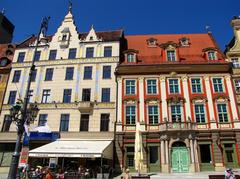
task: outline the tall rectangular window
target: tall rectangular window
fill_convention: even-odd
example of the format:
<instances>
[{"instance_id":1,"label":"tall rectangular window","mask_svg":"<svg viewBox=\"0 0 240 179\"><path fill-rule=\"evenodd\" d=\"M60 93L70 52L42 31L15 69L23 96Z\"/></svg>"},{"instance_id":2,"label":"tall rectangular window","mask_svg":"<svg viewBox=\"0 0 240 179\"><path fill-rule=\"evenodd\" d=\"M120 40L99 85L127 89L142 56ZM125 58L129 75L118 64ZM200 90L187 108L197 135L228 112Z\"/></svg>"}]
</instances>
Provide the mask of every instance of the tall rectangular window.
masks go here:
<instances>
[{"instance_id":1,"label":"tall rectangular window","mask_svg":"<svg viewBox=\"0 0 240 179\"><path fill-rule=\"evenodd\" d=\"M19 82L21 75L21 70L15 70L14 73L13 77L12 82L15 83Z\"/></svg>"},{"instance_id":2,"label":"tall rectangular window","mask_svg":"<svg viewBox=\"0 0 240 179\"><path fill-rule=\"evenodd\" d=\"M4 117L4 121L2 127L2 132L8 132L10 128L12 121L10 115L5 115Z\"/></svg>"},{"instance_id":3,"label":"tall rectangular window","mask_svg":"<svg viewBox=\"0 0 240 179\"><path fill-rule=\"evenodd\" d=\"M180 104L175 104L177 105L171 105L171 114L172 122L180 122L181 120L181 108Z\"/></svg>"},{"instance_id":4,"label":"tall rectangular window","mask_svg":"<svg viewBox=\"0 0 240 179\"><path fill-rule=\"evenodd\" d=\"M47 120L48 114L41 114L40 113L39 118L38 126L45 126L47 122Z\"/></svg>"},{"instance_id":5,"label":"tall rectangular window","mask_svg":"<svg viewBox=\"0 0 240 179\"><path fill-rule=\"evenodd\" d=\"M25 52L20 52L18 55L17 62L19 63L23 63L25 58Z\"/></svg>"},{"instance_id":6,"label":"tall rectangular window","mask_svg":"<svg viewBox=\"0 0 240 179\"><path fill-rule=\"evenodd\" d=\"M101 114L101 120L100 127L100 131L109 131L109 118L110 114Z\"/></svg>"},{"instance_id":7,"label":"tall rectangular window","mask_svg":"<svg viewBox=\"0 0 240 179\"><path fill-rule=\"evenodd\" d=\"M167 60L170 61L176 61L176 55L174 50L168 50L167 53Z\"/></svg>"},{"instance_id":8,"label":"tall rectangular window","mask_svg":"<svg viewBox=\"0 0 240 179\"><path fill-rule=\"evenodd\" d=\"M240 64L238 58L232 58L231 61L233 65L234 68L240 68Z\"/></svg>"},{"instance_id":9,"label":"tall rectangular window","mask_svg":"<svg viewBox=\"0 0 240 179\"><path fill-rule=\"evenodd\" d=\"M76 53L77 49L76 48L72 48L68 50L70 51L69 52L68 59L75 59L76 57Z\"/></svg>"},{"instance_id":10,"label":"tall rectangular window","mask_svg":"<svg viewBox=\"0 0 240 179\"><path fill-rule=\"evenodd\" d=\"M228 118L227 105L225 104L217 104L217 108L218 114L219 122L228 122Z\"/></svg>"},{"instance_id":11,"label":"tall rectangular window","mask_svg":"<svg viewBox=\"0 0 240 179\"><path fill-rule=\"evenodd\" d=\"M29 90L28 97L28 101L29 103L33 103L33 90Z\"/></svg>"},{"instance_id":12,"label":"tall rectangular window","mask_svg":"<svg viewBox=\"0 0 240 179\"><path fill-rule=\"evenodd\" d=\"M240 79L236 79L235 82L235 88L237 93L240 93Z\"/></svg>"},{"instance_id":13,"label":"tall rectangular window","mask_svg":"<svg viewBox=\"0 0 240 179\"><path fill-rule=\"evenodd\" d=\"M111 77L111 66L103 66L103 79L110 79Z\"/></svg>"},{"instance_id":14,"label":"tall rectangular window","mask_svg":"<svg viewBox=\"0 0 240 179\"><path fill-rule=\"evenodd\" d=\"M53 72L55 70L52 68L47 68L46 71L45 77L45 81L51 81L53 76Z\"/></svg>"},{"instance_id":15,"label":"tall rectangular window","mask_svg":"<svg viewBox=\"0 0 240 179\"><path fill-rule=\"evenodd\" d=\"M89 129L89 115L87 114L81 114L80 127L80 131L88 131Z\"/></svg>"},{"instance_id":16,"label":"tall rectangular window","mask_svg":"<svg viewBox=\"0 0 240 179\"><path fill-rule=\"evenodd\" d=\"M50 50L49 56L49 60L55 60L56 59L57 51L58 50Z\"/></svg>"},{"instance_id":17,"label":"tall rectangular window","mask_svg":"<svg viewBox=\"0 0 240 179\"><path fill-rule=\"evenodd\" d=\"M66 69L65 80L73 80L74 68L75 67L67 67Z\"/></svg>"},{"instance_id":18,"label":"tall rectangular window","mask_svg":"<svg viewBox=\"0 0 240 179\"><path fill-rule=\"evenodd\" d=\"M147 80L147 93L150 94L157 94L157 80Z\"/></svg>"},{"instance_id":19,"label":"tall rectangular window","mask_svg":"<svg viewBox=\"0 0 240 179\"><path fill-rule=\"evenodd\" d=\"M85 89L83 89L82 92L82 101L90 101L91 95L91 89L89 88Z\"/></svg>"},{"instance_id":20,"label":"tall rectangular window","mask_svg":"<svg viewBox=\"0 0 240 179\"><path fill-rule=\"evenodd\" d=\"M10 91L9 95L8 104L12 105L15 104L16 97L17 93L17 91Z\"/></svg>"},{"instance_id":21,"label":"tall rectangular window","mask_svg":"<svg viewBox=\"0 0 240 179\"><path fill-rule=\"evenodd\" d=\"M33 72L32 70L31 82L35 82L37 73L37 69L36 68Z\"/></svg>"},{"instance_id":22,"label":"tall rectangular window","mask_svg":"<svg viewBox=\"0 0 240 179\"><path fill-rule=\"evenodd\" d=\"M85 66L84 69L84 79L92 79L92 66Z\"/></svg>"},{"instance_id":23,"label":"tall rectangular window","mask_svg":"<svg viewBox=\"0 0 240 179\"><path fill-rule=\"evenodd\" d=\"M195 107L195 118L197 123L205 123L206 122L205 117L205 109L203 104L195 104L194 109Z\"/></svg>"},{"instance_id":24,"label":"tall rectangular window","mask_svg":"<svg viewBox=\"0 0 240 179\"><path fill-rule=\"evenodd\" d=\"M126 166L130 167L134 167L134 147L128 146L130 147L126 147L126 151L125 149L126 153Z\"/></svg>"},{"instance_id":25,"label":"tall rectangular window","mask_svg":"<svg viewBox=\"0 0 240 179\"><path fill-rule=\"evenodd\" d=\"M68 131L69 127L69 116L71 115L67 114L61 114L60 125L60 130L58 131L62 132L65 131L63 132Z\"/></svg>"},{"instance_id":26,"label":"tall rectangular window","mask_svg":"<svg viewBox=\"0 0 240 179\"><path fill-rule=\"evenodd\" d=\"M50 101L50 96L51 90L49 89L44 89L42 95L42 103L49 103Z\"/></svg>"},{"instance_id":27,"label":"tall rectangular window","mask_svg":"<svg viewBox=\"0 0 240 179\"><path fill-rule=\"evenodd\" d=\"M192 93L201 93L202 92L201 87L201 80L198 78L192 78L191 81L192 89Z\"/></svg>"},{"instance_id":28,"label":"tall rectangular window","mask_svg":"<svg viewBox=\"0 0 240 179\"><path fill-rule=\"evenodd\" d=\"M149 124L158 124L159 123L159 119L158 106L148 106L148 112Z\"/></svg>"},{"instance_id":29,"label":"tall rectangular window","mask_svg":"<svg viewBox=\"0 0 240 179\"><path fill-rule=\"evenodd\" d=\"M136 120L136 107L134 106L126 106L126 117L125 115L126 120L126 124L135 124Z\"/></svg>"},{"instance_id":30,"label":"tall rectangular window","mask_svg":"<svg viewBox=\"0 0 240 179\"><path fill-rule=\"evenodd\" d=\"M112 46L105 46L104 49L104 57L111 57L112 55Z\"/></svg>"},{"instance_id":31,"label":"tall rectangular window","mask_svg":"<svg viewBox=\"0 0 240 179\"><path fill-rule=\"evenodd\" d=\"M86 50L86 58L93 58L94 56L94 47L87 47Z\"/></svg>"},{"instance_id":32,"label":"tall rectangular window","mask_svg":"<svg viewBox=\"0 0 240 179\"><path fill-rule=\"evenodd\" d=\"M179 93L179 88L178 79L169 79L169 92L172 93Z\"/></svg>"},{"instance_id":33,"label":"tall rectangular window","mask_svg":"<svg viewBox=\"0 0 240 179\"><path fill-rule=\"evenodd\" d=\"M34 61L39 61L40 60L41 52L42 51L36 51L34 54L33 62Z\"/></svg>"},{"instance_id":34,"label":"tall rectangular window","mask_svg":"<svg viewBox=\"0 0 240 179\"><path fill-rule=\"evenodd\" d=\"M72 89L64 89L63 98L63 103L71 103L71 97Z\"/></svg>"},{"instance_id":35,"label":"tall rectangular window","mask_svg":"<svg viewBox=\"0 0 240 179\"><path fill-rule=\"evenodd\" d=\"M102 102L110 102L110 88L102 88Z\"/></svg>"},{"instance_id":36,"label":"tall rectangular window","mask_svg":"<svg viewBox=\"0 0 240 179\"><path fill-rule=\"evenodd\" d=\"M126 85L125 84L126 90L125 88L126 95L134 95L135 93L135 80L127 80L125 81Z\"/></svg>"},{"instance_id":37,"label":"tall rectangular window","mask_svg":"<svg viewBox=\"0 0 240 179\"><path fill-rule=\"evenodd\" d=\"M222 78L213 78L213 80L214 92L223 92L223 85Z\"/></svg>"}]
</instances>

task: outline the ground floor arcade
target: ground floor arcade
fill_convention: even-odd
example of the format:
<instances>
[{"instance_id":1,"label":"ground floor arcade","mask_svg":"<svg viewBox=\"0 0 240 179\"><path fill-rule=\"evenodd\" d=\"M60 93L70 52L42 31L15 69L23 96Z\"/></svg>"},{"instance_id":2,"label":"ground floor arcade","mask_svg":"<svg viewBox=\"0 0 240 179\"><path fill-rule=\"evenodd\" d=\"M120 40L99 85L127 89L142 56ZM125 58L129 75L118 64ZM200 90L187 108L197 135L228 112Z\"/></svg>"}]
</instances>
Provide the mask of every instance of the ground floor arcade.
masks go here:
<instances>
[{"instance_id":1,"label":"ground floor arcade","mask_svg":"<svg viewBox=\"0 0 240 179\"><path fill-rule=\"evenodd\" d=\"M239 155L240 135L239 131L227 130L203 131L180 130L182 131L153 132L143 132L142 136L143 140L143 149L144 163L142 171L143 173L148 172L157 172L172 173L189 172L212 171L224 171L225 167L235 168L239 167L240 159ZM124 132L122 133L117 133L116 138L116 155L117 157L116 168L120 170L127 168L135 172L134 163L134 144L135 132Z\"/></svg>"}]
</instances>

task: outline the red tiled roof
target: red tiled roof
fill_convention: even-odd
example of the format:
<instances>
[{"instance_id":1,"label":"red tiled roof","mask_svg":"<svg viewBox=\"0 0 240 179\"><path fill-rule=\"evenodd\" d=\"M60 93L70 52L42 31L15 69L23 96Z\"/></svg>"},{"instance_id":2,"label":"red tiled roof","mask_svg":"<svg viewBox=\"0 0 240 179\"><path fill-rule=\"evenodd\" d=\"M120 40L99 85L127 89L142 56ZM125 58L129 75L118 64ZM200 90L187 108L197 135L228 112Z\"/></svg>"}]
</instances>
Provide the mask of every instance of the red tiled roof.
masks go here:
<instances>
[{"instance_id":1,"label":"red tiled roof","mask_svg":"<svg viewBox=\"0 0 240 179\"><path fill-rule=\"evenodd\" d=\"M139 51L138 55L137 53L138 63L136 64L148 64L175 63L179 63L183 64L184 63L188 64L188 63L192 64L197 63L217 63L215 62L225 63L224 57L219 49L211 35L212 34L157 34L155 35L129 35L125 37L127 41L127 49L133 49ZM167 62L165 58L164 60L162 55L164 51L159 45L168 42L172 42L180 45L177 49L178 49L180 61L176 62ZM204 52L202 50L210 47L218 49L218 60L209 62L204 56ZM147 40L151 38L157 39L157 47L148 47ZM190 46L182 46L180 44L180 39L184 37L189 38ZM124 63L121 64L124 65Z\"/></svg>"}]
</instances>

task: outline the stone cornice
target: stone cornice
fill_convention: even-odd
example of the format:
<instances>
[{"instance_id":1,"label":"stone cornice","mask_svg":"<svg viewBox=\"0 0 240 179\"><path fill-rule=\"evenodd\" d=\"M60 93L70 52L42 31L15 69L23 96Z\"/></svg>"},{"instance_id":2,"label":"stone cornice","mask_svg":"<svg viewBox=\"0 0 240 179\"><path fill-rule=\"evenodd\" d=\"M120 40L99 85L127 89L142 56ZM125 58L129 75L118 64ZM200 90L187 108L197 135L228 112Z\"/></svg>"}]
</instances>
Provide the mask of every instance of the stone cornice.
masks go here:
<instances>
[{"instance_id":1,"label":"stone cornice","mask_svg":"<svg viewBox=\"0 0 240 179\"><path fill-rule=\"evenodd\" d=\"M101 63L118 63L119 61L119 57L99 57L95 58L86 58L68 59L50 60L45 60L34 62L35 66L39 66L56 65L62 65L79 64L84 64ZM31 60L30 62L18 63L12 63L12 68L29 67L31 66Z\"/></svg>"}]
</instances>

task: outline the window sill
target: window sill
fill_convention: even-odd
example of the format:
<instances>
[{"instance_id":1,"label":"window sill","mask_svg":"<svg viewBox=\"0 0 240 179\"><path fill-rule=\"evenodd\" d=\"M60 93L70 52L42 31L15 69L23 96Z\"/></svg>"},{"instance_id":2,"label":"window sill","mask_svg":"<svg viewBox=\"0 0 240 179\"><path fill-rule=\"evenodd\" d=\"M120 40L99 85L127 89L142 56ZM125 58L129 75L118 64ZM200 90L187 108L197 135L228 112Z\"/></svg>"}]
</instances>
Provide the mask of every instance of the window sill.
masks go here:
<instances>
[{"instance_id":1,"label":"window sill","mask_svg":"<svg viewBox=\"0 0 240 179\"><path fill-rule=\"evenodd\" d=\"M113 79L111 77L109 78L103 78L101 79L106 80Z\"/></svg>"},{"instance_id":2,"label":"window sill","mask_svg":"<svg viewBox=\"0 0 240 179\"><path fill-rule=\"evenodd\" d=\"M83 78L83 80L92 80L92 78Z\"/></svg>"},{"instance_id":3,"label":"window sill","mask_svg":"<svg viewBox=\"0 0 240 179\"><path fill-rule=\"evenodd\" d=\"M65 81L73 81L73 79L65 79Z\"/></svg>"},{"instance_id":4,"label":"window sill","mask_svg":"<svg viewBox=\"0 0 240 179\"><path fill-rule=\"evenodd\" d=\"M50 82L54 80L45 80L43 81L48 82L49 81Z\"/></svg>"}]
</instances>

